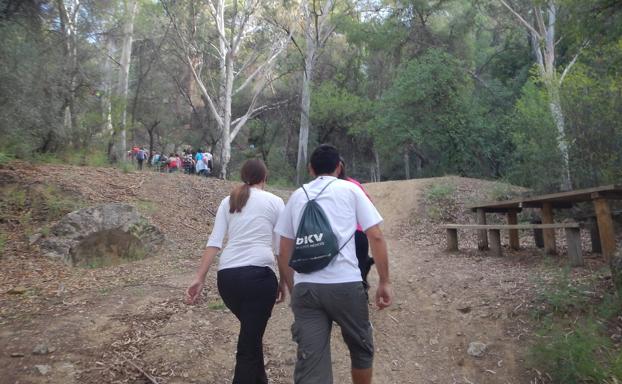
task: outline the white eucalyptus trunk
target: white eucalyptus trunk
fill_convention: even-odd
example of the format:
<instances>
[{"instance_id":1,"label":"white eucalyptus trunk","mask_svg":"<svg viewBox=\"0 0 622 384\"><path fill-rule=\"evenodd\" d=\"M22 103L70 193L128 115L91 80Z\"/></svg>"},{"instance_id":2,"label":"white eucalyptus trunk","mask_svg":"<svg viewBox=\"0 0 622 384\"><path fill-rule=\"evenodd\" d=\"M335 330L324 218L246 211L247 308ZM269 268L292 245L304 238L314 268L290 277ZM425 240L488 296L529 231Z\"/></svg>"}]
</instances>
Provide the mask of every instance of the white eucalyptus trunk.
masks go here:
<instances>
[{"instance_id":1,"label":"white eucalyptus trunk","mask_svg":"<svg viewBox=\"0 0 622 384\"><path fill-rule=\"evenodd\" d=\"M115 47L116 49L114 37L107 35L106 42L106 48L107 56L104 62L104 79L102 101L102 112L103 132L105 137L112 137L113 132L111 100L112 92L112 78L113 76L112 57L114 57Z\"/></svg>"},{"instance_id":2,"label":"white eucalyptus trunk","mask_svg":"<svg viewBox=\"0 0 622 384\"><path fill-rule=\"evenodd\" d=\"M302 183L308 160L308 145L310 125L311 95L311 90L313 79L313 75L315 52L315 48L314 44L308 42L306 51L305 68L303 75L302 91L301 98L301 107L300 124L298 146L298 151L296 173L296 184L299 185Z\"/></svg>"},{"instance_id":3,"label":"white eucalyptus trunk","mask_svg":"<svg viewBox=\"0 0 622 384\"><path fill-rule=\"evenodd\" d=\"M127 161L127 100L129 88L129 76L133 37L134 21L138 8L138 0L126 0L124 4L126 13L126 17L123 28L123 37L120 64L120 70L117 89L120 99L123 104L122 108L120 126L120 144L118 150L119 159L122 161Z\"/></svg>"},{"instance_id":4,"label":"white eucalyptus trunk","mask_svg":"<svg viewBox=\"0 0 622 384\"><path fill-rule=\"evenodd\" d=\"M575 62L578 55L569 63L561 77L558 78L556 62L556 24L558 7L555 0L548 0L542 5L533 5L533 12L534 23L530 23L515 10L504 0L499 0L518 20L529 32L532 48L539 70L549 98L549 109L556 127L557 143L561 156L562 170L560 190L572 190L572 180L570 170L570 158L568 142L565 127L565 122L560 96L561 87L564 77ZM543 6L547 8L544 11Z\"/></svg>"}]
</instances>

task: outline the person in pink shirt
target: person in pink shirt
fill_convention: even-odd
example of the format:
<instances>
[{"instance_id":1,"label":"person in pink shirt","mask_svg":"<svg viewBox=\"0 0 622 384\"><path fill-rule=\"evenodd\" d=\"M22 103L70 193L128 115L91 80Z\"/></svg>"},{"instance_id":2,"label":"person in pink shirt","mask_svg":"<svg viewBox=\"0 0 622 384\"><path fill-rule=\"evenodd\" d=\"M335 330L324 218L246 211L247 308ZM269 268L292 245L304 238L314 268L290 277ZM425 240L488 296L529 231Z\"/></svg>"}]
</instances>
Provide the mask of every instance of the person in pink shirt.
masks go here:
<instances>
[{"instance_id":1,"label":"person in pink shirt","mask_svg":"<svg viewBox=\"0 0 622 384\"><path fill-rule=\"evenodd\" d=\"M360 224L357 224L357 229L355 233L355 242L356 256L358 260L358 264L366 291L369 289L367 278L372 265L374 264L374 260L369 255L369 245L367 237ZM347 176L346 171L346 164L343 158L340 159L341 165L341 171L338 178L354 183L360 188L371 201L371 199L367 192L361 184L357 180Z\"/></svg>"}]
</instances>

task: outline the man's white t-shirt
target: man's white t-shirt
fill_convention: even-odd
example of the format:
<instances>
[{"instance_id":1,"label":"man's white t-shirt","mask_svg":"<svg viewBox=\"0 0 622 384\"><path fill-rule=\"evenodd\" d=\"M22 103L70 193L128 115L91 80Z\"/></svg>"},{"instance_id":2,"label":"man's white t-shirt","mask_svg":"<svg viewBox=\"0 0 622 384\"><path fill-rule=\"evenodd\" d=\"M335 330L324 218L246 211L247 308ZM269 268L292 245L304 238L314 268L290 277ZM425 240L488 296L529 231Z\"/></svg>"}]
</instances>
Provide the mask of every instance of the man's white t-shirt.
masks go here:
<instances>
[{"instance_id":1,"label":"man's white t-shirt","mask_svg":"<svg viewBox=\"0 0 622 384\"><path fill-rule=\"evenodd\" d=\"M218 270L248 266L267 266L276 271L274 254L278 254L279 239L274 232L274 227L284 206L282 199L266 191L251 187L249 199L241 212L230 213L229 196L222 200L217 212L214 227L210 236L207 246L223 248L224 237L228 235L228 240L220 257Z\"/></svg>"},{"instance_id":2,"label":"man's white t-shirt","mask_svg":"<svg viewBox=\"0 0 622 384\"><path fill-rule=\"evenodd\" d=\"M355 243L353 235L359 223L364 231L382 222L382 218L377 210L360 188L353 183L330 176L320 176L304 186L311 199L315 198L326 185L333 181L321 194L317 199L317 203L321 206L325 213L337 238L339 246L343 248L328 266L318 271L306 274L294 272L294 284L306 282L329 284L362 281L355 250ZM300 188L292 194L279 218L275 230L277 234L290 239L295 239L297 229L299 225L304 207L308 200L303 190Z\"/></svg>"}]
</instances>

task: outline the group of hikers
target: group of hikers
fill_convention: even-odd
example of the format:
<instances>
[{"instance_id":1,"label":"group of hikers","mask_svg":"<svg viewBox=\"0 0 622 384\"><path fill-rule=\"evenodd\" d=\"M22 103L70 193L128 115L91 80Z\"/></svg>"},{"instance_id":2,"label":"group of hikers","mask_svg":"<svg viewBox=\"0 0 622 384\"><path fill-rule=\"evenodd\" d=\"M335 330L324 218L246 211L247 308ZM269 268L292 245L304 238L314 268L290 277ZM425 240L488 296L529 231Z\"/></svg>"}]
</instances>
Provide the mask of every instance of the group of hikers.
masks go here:
<instances>
[{"instance_id":1,"label":"group of hikers","mask_svg":"<svg viewBox=\"0 0 622 384\"><path fill-rule=\"evenodd\" d=\"M240 321L233 384L268 383L263 356L263 336L274 305L283 301L290 295L294 322L291 329L293 339L297 344L297 356L294 374L294 384L333 384L330 342L332 324L337 323L350 353L352 383L357 384L371 384L374 351L372 325L369 318L367 278L371 265L375 263L379 278L374 300L378 308L383 309L391 304L393 295L389 275L387 247L380 226L383 220L360 184L346 177L346 165L335 146L324 144L314 150L310 157L309 172L314 179L295 191L285 205L282 199L264 190L268 173L265 163L258 159L246 160L241 169L242 184L220 203L213 228L195 278L186 290L185 303L195 304L202 292L206 275L215 257L222 250L218 261L217 287L224 303ZM368 256L370 247L373 259Z\"/></svg>"},{"instance_id":2,"label":"group of hikers","mask_svg":"<svg viewBox=\"0 0 622 384\"><path fill-rule=\"evenodd\" d=\"M145 162L155 169L162 172L171 173L182 171L187 174L196 174L202 176L209 176L213 168L213 155L208 151L200 149L196 150L184 149L182 154L176 153L169 153L169 155L155 151L151 152L143 147L133 146L128 153L129 160L136 161L137 170L142 170Z\"/></svg>"}]
</instances>

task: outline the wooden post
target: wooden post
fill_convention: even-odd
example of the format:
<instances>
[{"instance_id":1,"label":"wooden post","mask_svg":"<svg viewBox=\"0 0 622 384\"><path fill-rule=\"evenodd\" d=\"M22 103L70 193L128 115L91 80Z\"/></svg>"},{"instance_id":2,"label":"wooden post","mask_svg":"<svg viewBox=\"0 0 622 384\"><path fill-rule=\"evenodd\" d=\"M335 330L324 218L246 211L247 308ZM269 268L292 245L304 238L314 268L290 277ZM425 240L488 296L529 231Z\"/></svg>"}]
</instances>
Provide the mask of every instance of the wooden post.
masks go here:
<instances>
[{"instance_id":1,"label":"wooden post","mask_svg":"<svg viewBox=\"0 0 622 384\"><path fill-rule=\"evenodd\" d=\"M496 256L501 257L502 255L501 241L500 230L498 229L491 229L489 230L490 234L490 245L492 252L493 255Z\"/></svg>"},{"instance_id":2,"label":"wooden post","mask_svg":"<svg viewBox=\"0 0 622 384\"><path fill-rule=\"evenodd\" d=\"M489 249L488 244L487 232L484 228L484 230L478 230L478 250L485 250ZM486 214L484 209L478 207L477 212L477 224L482 225L486 225Z\"/></svg>"},{"instance_id":3,"label":"wooden post","mask_svg":"<svg viewBox=\"0 0 622 384\"><path fill-rule=\"evenodd\" d=\"M580 234L580 228L565 228L566 234L569 260L572 267L584 265L582 254Z\"/></svg>"},{"instance_id":4,"label":"wooden post","mask_svg":"<svg viewBox=\"0 0 622 384\"><path fill-rule=\"evenodd\" d=\"M544 243L545 252L552 255L556 254L555 229L543 229ZM551 203L544 203L541 210L542 214L542 224L553 224L554 222L553 208Z\"/></svg>"},{"instance_id":5,"label":"wooden post","mask_svg":"<svg viewBox=\"0 0 622 384\"><path fill-rule=\"evenodd\" d=\"M516 229L509 229L509 244L511 249L516 250L520 249L519 235L519 231ZM511 211L507 213L507 221L509 225L513 225L518 224L517 213L516 211Z\"/></svg>"},{"instance_id":6,"label":"wooden post","mask_svg":"<svg viewBox=\"0 0 622 384\"><path fill-rule=\"evenodd\" d=\"M602 253L608 263L615 253L616 247L616 242L613 222L609 205L606 199L602 198L596 198L594 201L595 208L598 225L598 229L600 236L600 240L602 248Z\"/></svg>"},{"instance_id":7,"label":"wooden post","mask_svg":"<svg viewBox=\"0 0 622 384\"><path fill-rule=\"evenodd\" d=\"M453 252L458 251L458 244L457 229L453 228L447 228L447 249L449 252Z\"/></svg>"},{"instance_id":8,"label":"wooden post","mask_svg":"<svg viewBox=\"0 0 622 384\"><path fill-rule=\"evenodd\" d=\"M600 236L598 228L598 225L595 217L593 217L589 219L589 226L591 242L592 249L592 253L602 253L602 249L600 240Z\"/></svg>"}]
</instances>

